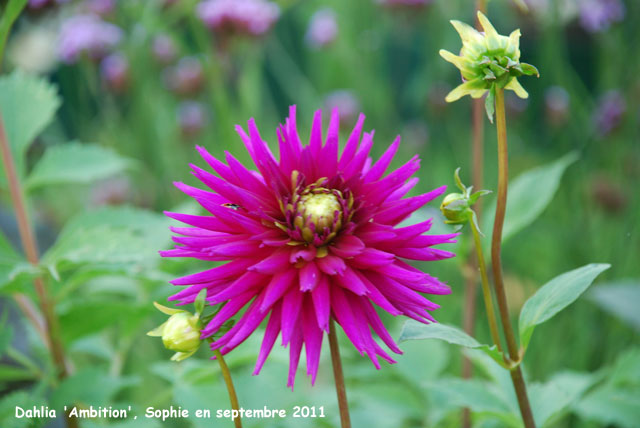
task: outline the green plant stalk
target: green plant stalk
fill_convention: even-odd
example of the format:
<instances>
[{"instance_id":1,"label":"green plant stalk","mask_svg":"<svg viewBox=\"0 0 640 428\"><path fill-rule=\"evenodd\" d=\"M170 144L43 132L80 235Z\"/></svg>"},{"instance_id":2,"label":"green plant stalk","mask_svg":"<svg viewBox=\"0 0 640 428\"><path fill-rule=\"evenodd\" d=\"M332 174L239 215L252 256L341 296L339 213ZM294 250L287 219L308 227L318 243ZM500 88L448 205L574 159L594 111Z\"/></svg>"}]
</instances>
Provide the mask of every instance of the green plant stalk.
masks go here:
<instances>
[{"instance_id":1,"label":"green plant stalk","mask_svg":"<svg viewBox=\"0 0 640 428\"><path fill-rule=\"evenodd\" d=\"M474 239L474 245L477 256L477 262L480 270L483 295L488 321L493 342L497 347L500 352L502 352L498 327L489 280L488 277L479 231L474 221L469 221L470 227L471 227Z\"/></svg>"},{"instance_id":2,"label":"green plant stalk","mask_svg":"<svg viewBox=\"0 0 640 428\"><path fill-rule=\"evenodd\" d=\"M506 122L504 100L504 90L496 87L495 96L495 107L498 147L498 181L497 204L492 237L491 250L492 265L496 295L509 357L512 362L518 362L520 358L515 336L509 314L503 278L501 259L501 247L502 233L506 211L508 178L508 160ZM520 366L518 363L510 372L525 428L536 428Z\"/></svg>"},{"instance_id":3,"label":"green plant stalk","mask_svg":"<svg viewBox=\"0 0 640 428\"><path fill-rule=\"evenodd\" d=\"M37 246L31 225L27 216L24 193L19 180L8 140L6 134L2 118L0 113L0 150L15 213L21 240L28 261L36 267L39 263L39 258ZM59 323L51 296L46 283L41 276L34 278L34 286L37 293L41 311L45 320L47 336L47 342L57 370L57 379L63 379L68 376L68 371L60 332ZM67 418L67 423L70 428L78 427L76 418Z\"/></svg>"},{"instance_id":4,"label":"green plant stalk","mask_svg":"<svg viewBox=\"0 0 640 428\"><path fill-rule=\"evenodd\" d=\"M216 358L218 362L227 388L230 401L233 410L239 411L239 403L235 389L233 383L230 371L219 349L214 349L213 351ZM242 428L242 422L240 417L237 417L234 422L236 428Z\"/></svg>"},{"instance_id":5,"label":"green plant stalk","mask_svg":"<svg viewBox=\"0 0 640 428\"><path fill-rule=\"evenodd\" d=\"M0 16L0 71L2 68L2 64L4 56L4 51L10 30L16 20L26 5L29 0L10 0L5 6Z\"/></svg>"},{"instance_id":6,"label":"green plant stalk","mask_svg":"<svg viewBox=\"0 0 640 428\"><path fill-rule=\"evenodd\" d=\"M335 383L340 415L341 425L342 428L351 428L350 416L349 411L343 372L340 355L339 346L337 340L335 325L333 318L331 318L329 322L329 343Z\"/></svg>"}]
</instances>

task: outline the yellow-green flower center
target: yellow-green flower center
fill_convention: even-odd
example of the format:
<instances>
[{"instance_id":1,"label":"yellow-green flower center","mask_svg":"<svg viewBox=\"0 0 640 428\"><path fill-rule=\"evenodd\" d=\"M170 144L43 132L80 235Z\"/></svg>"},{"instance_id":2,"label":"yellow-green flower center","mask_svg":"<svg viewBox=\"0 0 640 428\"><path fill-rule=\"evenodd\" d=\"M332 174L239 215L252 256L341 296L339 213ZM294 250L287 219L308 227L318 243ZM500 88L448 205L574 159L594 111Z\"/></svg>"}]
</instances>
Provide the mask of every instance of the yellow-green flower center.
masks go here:
<instances>
[{"instance_id":1,"label":"yellow-green flower center","mask_svg":"<svg viewBox=\"0 0 640 428\"><path fill-rule=\"evenodd\" d=\"M303 194L300 199L298 207L299 211L302 215L303 219L313 222L316 228L323 229L326 227L332 227L334 221L336 210L339 214L341 211L341 207L335 194L329 192L327 189L319 188L310 193ZM323 193L314 193L320 191Z\"/></svg>"}]
</instances>

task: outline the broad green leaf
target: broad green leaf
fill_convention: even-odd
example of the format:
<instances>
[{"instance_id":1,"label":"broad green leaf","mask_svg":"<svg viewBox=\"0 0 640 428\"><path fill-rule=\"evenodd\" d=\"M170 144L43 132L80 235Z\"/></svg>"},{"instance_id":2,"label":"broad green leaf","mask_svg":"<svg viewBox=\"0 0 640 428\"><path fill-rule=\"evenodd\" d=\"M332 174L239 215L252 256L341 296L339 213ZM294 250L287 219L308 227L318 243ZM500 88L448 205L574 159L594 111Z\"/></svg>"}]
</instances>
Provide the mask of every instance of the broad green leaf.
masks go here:
<instances>
[{"instance_id":1,"label":"broad green leaf","mask_svg":"<svg viewBox=\"0 0 640 428\"><path fill-rule=\"evenodd\" d=\"M108 208L80 214L70 221L61 232L56 242L46 253L41 260L43 264L57 268L60 263L67 262L74 264L91 263L129 263L156 262L159 258L156 251L166 248L170 235L167 227L169 223L164 216L149 211L126 207L120 208Z\"/></svg>"},{"instance_id":2,"label":"broad green leaf","mask_svg":"<svg viewBox=\"0 0 640 428\"><path fill-rule=\"evenodd\" d=\"M503 230L503 242L533 222L544 210L552 199L559 186L560 180L566 168L578 159L577 152L571 152L561 158L549 164L532 169L523 173L509 183L508 195L505 219ZM492 230L496 207L495 197L483 216L482 227L485 232Z\"/></svg>"},{"instance_id":3,"label":"broad green leaf","mask_svg":"<svg viewBox=\"0 0 640 428\"><path fill-rule=\"evenodd\" d=\"M0 356L2 356L5 351L10 344L13 338L13 330L11 326L7 324L8 314L6 310L0 319Z\"/></svg>"},{"instance_id":4,"label":"broad green leaf","mask_svg":"<svg viewBox=\"0 0 640 428\"><path fill-rule=\"evenodd\" d=\"M13 24L27 4L28 0L9 0L5 7L1 10L0 17L0 65L1 65L8 36Z\"/></svg>"},{"instance_id":5,"label":"broad green leaf","mask_svg":"<svg viewBox=\"0 0 640 428\"><path fill-rule=\"evenodd\" d=\"M603 426L608 426L610 425L622 428L637 428L640 420L640 386L636 386L631 388L617 388L612 385L606 385L589 394L577 404L574 409L582 418L599 422Z\"/></svg>"},{"instance_id":6,"label":"broad green leaf","mask_svg":"<svg viewBox=\"0 0 640 428\"><path fill-rule=\"evenodd\" d=\"M535 383L528 386L528 391L534 416L536 423L539 427L543 427L553 422L559 416L566 412L572 404L576 402L593 383L597 380L597 376L591 373L564 372L562 373L557 373L547 382L543 384Z\"/></svg>"},{"instance_id":7,"label":"broad green leaf","mask_svg":"<svg viewBox=\"0 0 640 428\"><path fill-rule=\"evenodd\" d=\"M91 298L86 300L80 299L74 299L66 308L62 308L59 313L62 335L65 342L69 343L78 338L102 331L107 328L116 325L122 328L140 323L145 316L152 312L153 308L149 304L138 305L126 300L104 299Z\"/></svg>"},{"instance_id":8,"label":"broad green leaf","mask_svg":"<svg viewBox=\"0 0 640 428\"><path fill-rule=\"evenodd\" d=\"M606 311L616 316L625 321L637 330L640 330L640 312L637 307L640 300L640 280L623 280L607 284L601 284L590 291L587 295L588 298Z\"/></svg>"},{"instance_id":9,"label":"broad green leaf","mask_svg":"<svg viewBox=\"0 0 640 428\"><path fill-rule=\"evenodd\" d=\"M49 148L35 166L25 182L26 187L30 190L47 185L56 184L79 183L86 183L109 177L123 171L131 162L121 157L111 149L94 144L84 144L76 142L54 146Z\"/></svg>"},{"instance_id":10,"label":"broad green leaf","mask_svg":"<svg viewBox=\"0 0 640 428\"><path fill-rule=\"evenodd\" d=\"M497 362L502 365L504 364L502 353L498 351L496 347L481 343L461 330L455 327L438 323L423 324L413 320L408 320L403 326L399 340L401 342L409 340L440 339L452 344L483 351Z\"/></svg>"},{"instance_id":11,"label":"broad green leaf","mask_svg":"<svg viewBox=\"0 0 640 428\"><path fill-rule=\"evenodd\" d=\"M139 379L130 377L115 377L111 376L99 368L94 367L80 370L64 380L52 394L51 401L52 408L61 408L65 405L75 404L89 406L108 406L115 395L124 388L132 386L138 383Z\"/></svg>"},{"instance_id":12,"label":"broad green leaf","mask_svg":"<svg viewBox=\"0 0 640 428\"><path fill-rule=\"evenodd\" d=\"M573 302L586 290L600 273L609 268L610 264L590 264L580 268L561 274L544 285L530 298L526 301L520 313L519 326L521 344L526 350L535 326L546 321Z\"/></svg>"},{"instance_id":13,"label":"broad green leaf","mask_svg":"<svg viewBox=\"0 0 640 428\"><path fill-rule=\"evenodd\" d=\"M447 403L462 407L470 408L474 413L487 414L493 415L501 419L505 427L518 427L521 422L519 416L504 399L498 387L493 383L476 379L445 378L429 382L426 385L427 389L435 394L446 397Z\"/></svg>"},{"instance_id":14,"label":"broad green leaf","mask_svg":"<svg viewBox=\"0 0 640 428\"><path fill-rule=\"evenodd\" d=\"M60 99L55 88L44 79L16 70L10 74L0 77L0 111L15 162L17 171L20 178L24 177L25 167L25 154L29 146L51 121L60 103ZM6 178L1 174L0 183L6 182Z\"/></svg>"}]
</instances>

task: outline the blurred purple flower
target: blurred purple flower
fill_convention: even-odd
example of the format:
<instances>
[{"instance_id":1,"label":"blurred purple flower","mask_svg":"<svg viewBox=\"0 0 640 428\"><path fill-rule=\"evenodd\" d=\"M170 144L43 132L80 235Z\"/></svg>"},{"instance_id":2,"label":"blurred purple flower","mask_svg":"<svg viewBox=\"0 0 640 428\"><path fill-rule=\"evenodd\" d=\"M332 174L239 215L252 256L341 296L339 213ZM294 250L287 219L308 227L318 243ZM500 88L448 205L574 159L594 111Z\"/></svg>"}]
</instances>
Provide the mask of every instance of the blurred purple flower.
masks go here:
<instances>
[{"instance_id":1,"label":"blurred purple flower","mask_svg":"<svg viewBox=\"0 0 640 428\"><path fill-rule=\"evenodd\" d=\"M155 60L161 64L169 64L175 60L177 54L177 50L174 41L168 36L164 34L159 34L154 37L152 43L152 53Z\"/></svg>"},{"instance_id":2,"label":"blurred purple flower","mask_svg":"<svg viewBox=\"0 0 640 428\"><path fill-rule=\"evenodd\" d=\"M211 29L220 33L237 33L258 36L267 32L279 17L280 11L278 5L272 2L265 0L206 0L197 5L197 13L201 20Z\"/></svg>"},{"instance_id":3,"label":"blurred purple flower","mask_svg":"<svg viewBox=\"0 0 640 428\"><path fill-rule=\"evenodd\" d=\"M58 41L58 53L62 61L69 64L76 62L82 54L86 54L93 59L98 59L104 56L119 43L122 38L123 34L122 30L118 27L102 20L98 17L94 15L76 15L63 22L61 28Z\"/></svg>"},{"instance_id":4,"label":"blurred purple flower","mask_svg":"<svg viewBox=\"0 0 640 428\"><path fill-rule=\"evenodd\" d=\"M46 6L50 3L52 3L52 0L29 0L28 4L28 8L31 9L35 10L40 9Z\"/></svg>"},{"instance_id":5,"label":"blurred purple flower","mask_svg":"<svg viewBox=\"0 0 640 428\"><path fill-rule=\"evenodd\" d=\"M580 4L580 25L586 30L593 33L605 31L610 27L612 23L621 21L624 17L625 13L625 8L621 0L582 0Z\"/></svg>"},{"instance_id":6,"label":"blurred purple flower","mask_svg":"<svg viewBox=\"0 0 640 428\"><path fill-rule=\"evenodd\" d=\"M120 53L116 53L109 55L102 60L100 64L100 70L103 80L109 88L116 92L121 92L127 89L129 82L129 63L126 57Z\"/></svg>"},{"instance_id":7,"label":"blurred purple flower","mask_svg":"<svg viewBox=\"0 0 640 428\"><path fill-rule=\"evenodd\" d=\"M597 107L594 113L593 120L596 127L596 132L599 136L603 137L609 134L619 126L626 111L626 103L622 94L616 90L612 90L605 93L600 99Z\"/></svg>"},{"instance_id":8,"label":"blurred purple flower","mask_svg":"<svg viewBox=\"0 0 640 428\"><path fill-rule=\"evenodd\" d=\"M197 93L203 85L203 74L201 62L196 57L182 57L176 65L165 70L164 75L165 83L168 89L179 95L192 95Z\"/></svg>"},{"instance_id":9,"label":"blurred purple flower","mask_svg":"<svg viewBox=\"0 0 640 428\"><path fill-rule=\"evenodd\" d=\"M559 126L565 123L569 117L570 97L568 92L563 87L557 86L551 86L545 90L545 114L548 122L555 126Z\"/></svg>"},{"instance_id":10,"label":"blurred purple flower","mask_svg":"<svg viewBox=\"0 0 640 428\"><path fill-rule=\"evenodd\" d=\"M332 111L336 108L339 112L340 124L341 127L350 126L354 123L358 115L361 110L361 106L359 100L353 92L349 90L341 89L343 90L337 90L332 92L327 95L324 101L325 111Z\"/></svg>"},{"instance_id":11,"label":"blurred purple flower","mask_svg":"<svg viewBox=\"0 0 640 428\"><path fill-rule=\"evenodd\" d=\"M179 103L177 110L177 117L182 135L188 138L198 135L207 122L207 116L205 107L199 102L190 100Z\"/></svg>"},{"instance_id":12,"label":"blurred purple flower","mask_svg":"<svg viewBox=\"0 0 640 428\"><path fill-rule=\"evenodd\" d=\"M110 15L115 11L116 5L116 0L86 0L86 6L89 12L96 14L100 16L106 16Z\"/></svg>"},{"instance_id":13,"label":"blurred purple flower","mask_svg":"<svg viewBox=\"0 0 640 428\"><path fill-rule=\"evenodd\" d=\"M336 38L338 34L338 26L335 13L332 9L326 8L317 11L313 14L306 36L307 43L314 47L319 48L326 46L333 42Z\"/></svg>"}]
</instances>

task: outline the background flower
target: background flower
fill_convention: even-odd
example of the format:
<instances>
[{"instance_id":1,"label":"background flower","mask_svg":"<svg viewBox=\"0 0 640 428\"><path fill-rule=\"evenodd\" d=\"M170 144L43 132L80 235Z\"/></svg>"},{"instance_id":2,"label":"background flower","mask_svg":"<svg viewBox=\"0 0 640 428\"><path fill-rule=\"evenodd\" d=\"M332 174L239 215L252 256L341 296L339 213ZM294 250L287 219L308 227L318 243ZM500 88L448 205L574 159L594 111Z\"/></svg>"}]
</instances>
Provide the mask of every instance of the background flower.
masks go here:
<instances>
[{"instance_id":1,"label":"background flower","mask_svg":"<svg viewBox=\"0 0 640 428\"><path fill-rule=\"evenodd\" d=\"M224 265L173 280L172 284L190 286L170 298L182 304L191 303L202 289L206 289L209 304L225 304L202 332L203 338L215 334L222 324L246 306L244 313L229 331L210 345L225 354L243 342L265 318L269 319L254 374L260 371L279 334L291 353L288 385L292 387L303 343L306 351L307 371L314 383L318 368L323 332L328 332L330 318L334 318L361 355L367 354L376 367L380 368L378 356L391 363L395 362L371 335L372 330L394 352L401 353L383 324L373 304L393 315L404 315L422 322L434 321L429 312L439 307L419 293L448 294L450 289L437 279L410 266L403 259L431 261L452 257L452 253L431 247L452 241L456 234L424 235L431 228L431 219L406 227L396 227L414 211L444 192L444 186L423 195L403 198L418 181L410 177L420 168L417 156L398 169L383 176L399 146L398 137L376 163L368 157L373 141L373 132L361 134L364 119L361 115L340 156L338 152L338 112L332 114L326 137L322 137L322 112L315 113L309 145L303 146L297 131L295 106L286 122L277 129L281 159L277 161L260 135L253 120L248 121L248 135L241 127L237 130L259 172L250 171L227 152L225 165L199 146L198 151L219 176L192 165L193 174L213 191L205 191L178 182L176 186L199 202L211 215L201 216L167 212L168 216L192 226L175 228L177 248L160 253L169 257L192 257L207 261L229 261Z\"/></svg>"}]
</instances>

